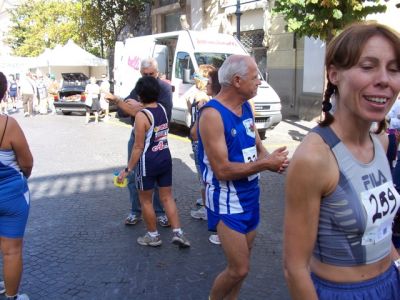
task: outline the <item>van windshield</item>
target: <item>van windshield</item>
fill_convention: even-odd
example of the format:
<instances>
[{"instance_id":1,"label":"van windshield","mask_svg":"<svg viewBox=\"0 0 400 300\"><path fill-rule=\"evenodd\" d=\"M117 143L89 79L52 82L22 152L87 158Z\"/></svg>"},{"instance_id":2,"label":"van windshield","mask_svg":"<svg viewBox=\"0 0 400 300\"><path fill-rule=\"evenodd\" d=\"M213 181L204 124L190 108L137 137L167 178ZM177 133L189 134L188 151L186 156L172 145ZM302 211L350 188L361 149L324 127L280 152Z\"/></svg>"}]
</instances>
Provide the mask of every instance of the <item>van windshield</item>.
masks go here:
<instances>
[{"instance_id":1,"label":"van windshield","mask_svg":"<svg viewBox=\"0 0 400 300\"><path fill-rule=\"evenodd\" d=\"M231 55L232 54L224 53L210 53L198 52L194 54L198 66L205 64L210 64L218 68L221 66L225 59Z\"/></svg>"}]
</instances>

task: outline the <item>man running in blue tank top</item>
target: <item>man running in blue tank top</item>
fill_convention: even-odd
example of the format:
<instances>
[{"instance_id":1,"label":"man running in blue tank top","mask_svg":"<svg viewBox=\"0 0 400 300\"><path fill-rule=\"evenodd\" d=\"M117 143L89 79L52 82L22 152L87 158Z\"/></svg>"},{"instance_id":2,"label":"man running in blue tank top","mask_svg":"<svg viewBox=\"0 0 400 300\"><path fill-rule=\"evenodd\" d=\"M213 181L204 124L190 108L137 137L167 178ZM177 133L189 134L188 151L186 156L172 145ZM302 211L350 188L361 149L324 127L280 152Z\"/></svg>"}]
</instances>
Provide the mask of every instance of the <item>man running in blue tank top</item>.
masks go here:
<instances>
[{"instance_id":1,"label":"man running in blue tank top","mask_svg":"<svg viewBox=\"0 0 400 300\"><path fill-rule=\"evenodd\" d=\"M221 86L221 91L201 109L198 131L199 135L199 158L203 179L206 184L206 202L209 230L218 232L228 263L224 271L219 274L213 284L210 294L210 300L229 299L237 299L242 284L248 273L250 262L250 254L259 221L259 196L258 173L265 170L283 172L288 164L287 152L286 147L282 147L269 154L262 144L256 129L253 114L250 106L247 101L255 96L260 81L256 64L250 56L233 55L227 58L219 70L218 76Z\"/></svg>"}]
</instances>

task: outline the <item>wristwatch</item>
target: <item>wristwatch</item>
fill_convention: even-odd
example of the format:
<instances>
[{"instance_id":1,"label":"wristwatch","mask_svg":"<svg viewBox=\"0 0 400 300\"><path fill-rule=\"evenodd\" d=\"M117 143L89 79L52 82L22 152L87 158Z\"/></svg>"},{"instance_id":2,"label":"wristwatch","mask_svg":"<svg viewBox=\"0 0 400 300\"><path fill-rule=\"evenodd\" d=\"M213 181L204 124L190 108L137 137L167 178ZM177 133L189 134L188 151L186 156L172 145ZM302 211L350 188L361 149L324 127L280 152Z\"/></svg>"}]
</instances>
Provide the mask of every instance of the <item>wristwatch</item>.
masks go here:
<instances>
[{"instance_id":1,"label":"wristwatch","mask_svg":"<svg viewBox=\"0 0 400 300\"><path fill-rule=\"evenodd\" d=\"M127 173L130 173L132 171L127 167L123 170Z\"/></svg>"},{"instance_id":2,"label":"wristwatch","mask_svg":"<svg viewBox=\"0 0 400 300\"><path fill-rule=\"evenodd\" d=\"M394 261L395 266L400 269L400 258L398 258L398 259Z\"/></svg>"}]
</instances>

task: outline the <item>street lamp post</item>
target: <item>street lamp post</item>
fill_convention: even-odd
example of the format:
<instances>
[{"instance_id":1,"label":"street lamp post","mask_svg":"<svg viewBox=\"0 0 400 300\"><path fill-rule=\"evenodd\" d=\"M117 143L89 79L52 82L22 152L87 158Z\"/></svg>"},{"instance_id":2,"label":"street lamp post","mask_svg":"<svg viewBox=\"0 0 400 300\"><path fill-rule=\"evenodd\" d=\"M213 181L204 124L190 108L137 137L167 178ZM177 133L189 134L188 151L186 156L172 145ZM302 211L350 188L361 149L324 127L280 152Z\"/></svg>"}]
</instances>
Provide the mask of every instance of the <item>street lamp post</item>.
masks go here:
<instances>
[{"instance_id":1,"label":"street lamp post","mask_svg":"<svg viewBox=\"0 0 400 300\"><path fill-rule=\"evenodd\" d=\"M237 0L236 3L236 12L235 12L237 24L237 38L240 42L240 19L242 14L241 9L241 0ZM242 4L246 4L254 2L258 2L260 0L250 0L242 3ZM232 4L231 6L233 6Z\"/></svg>"},{"instance_id":2,"label":"street lamp post","mask_svg":"<svg viewBox=\"0 0 400 300\"><path fill-rule=\"evenodd\" d=\"M236 12L235 12L237 24L237 31L236 35L238 40L240 41L240 20L242 13L240 10L240 0L237 0L236 7Z\"/></svg>"}]
</instances>

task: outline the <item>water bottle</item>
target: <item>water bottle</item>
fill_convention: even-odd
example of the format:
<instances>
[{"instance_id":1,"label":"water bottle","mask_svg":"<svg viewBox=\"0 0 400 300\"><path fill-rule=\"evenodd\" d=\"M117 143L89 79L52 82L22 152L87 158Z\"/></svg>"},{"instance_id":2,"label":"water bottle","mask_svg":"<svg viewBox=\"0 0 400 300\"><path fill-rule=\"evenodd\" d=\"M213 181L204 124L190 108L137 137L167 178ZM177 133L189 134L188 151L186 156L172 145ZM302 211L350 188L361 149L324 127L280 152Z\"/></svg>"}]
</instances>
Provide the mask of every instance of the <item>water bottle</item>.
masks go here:
<instances>
[{"instance_id":1,"label":"water bottle","mask_svg":"<svg viewBox=\"0 0 400 300\"><path fill-rule=\"evenodd\" d=\"M118 181L119 172L115 172L114 175L113 181L115 186L118 187L122 188L127 187L128 182L127 178L123 178L125 179L120 183Z\"/></svg>"}]
</instances>

